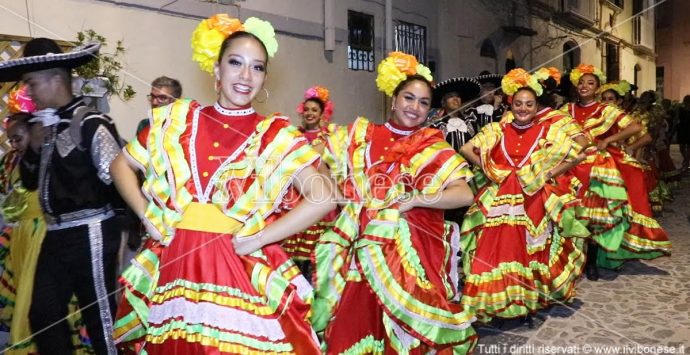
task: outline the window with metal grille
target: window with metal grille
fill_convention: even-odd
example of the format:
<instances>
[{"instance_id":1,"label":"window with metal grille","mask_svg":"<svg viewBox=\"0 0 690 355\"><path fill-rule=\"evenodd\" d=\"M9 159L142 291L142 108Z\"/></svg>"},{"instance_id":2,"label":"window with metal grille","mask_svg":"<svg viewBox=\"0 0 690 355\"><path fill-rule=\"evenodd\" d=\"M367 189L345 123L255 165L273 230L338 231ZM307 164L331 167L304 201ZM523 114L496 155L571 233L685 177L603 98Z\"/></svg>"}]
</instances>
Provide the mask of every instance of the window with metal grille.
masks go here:
<instances>
[{"instance_id":1,"label":"window with metal grille","mask_svg":"<svg viewBox=\"0 0 690 355\"><path fill-rule=\"evenodd\" d=\"M425 64L427 63L426 47L426 27L424 26L414 24L401 21L397 21L395 27L395 50L403 52L415 56L420 63Z\"/></svg>"},{"instance_id":2,"label":"window with metal grille","mask_svg":"<svg viewBox=\"0 0 690 355\"><path fill-rule=\"evenodd\" d=\"M359 70L374 71L374 65L375 61L374 52L374 17L368 14L352 11L348 11L348 68L354 70Z\"/></svg>"},{"instance_id":3,"label":"window with metal grille","mask_svg":"<svg viewBox=\"0 0 690 355\"><path fill-rule=\"evenodd\" d=\"M606 73L607 81L616 81L620 79L620 69L619 46L611 43L606 43Z\"/></svg>"}]
</instances>

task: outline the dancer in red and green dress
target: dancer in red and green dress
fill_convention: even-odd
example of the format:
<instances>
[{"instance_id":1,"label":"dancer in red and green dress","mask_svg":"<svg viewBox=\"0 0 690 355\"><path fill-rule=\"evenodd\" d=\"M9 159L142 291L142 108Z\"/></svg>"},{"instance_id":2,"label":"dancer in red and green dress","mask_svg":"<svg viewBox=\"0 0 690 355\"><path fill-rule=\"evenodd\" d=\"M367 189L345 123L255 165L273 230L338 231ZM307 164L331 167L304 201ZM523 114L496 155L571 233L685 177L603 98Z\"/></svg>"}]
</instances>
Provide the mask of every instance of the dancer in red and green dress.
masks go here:
<instances>
[{"instance_id":1,"label":"dancer in red and green dress","mask_svg":"<svg viewBox=\"0 0 690 355\"><path fill-rule=\"evenodd\" d=\"M325 87L313 86L305 91L304 100L297 106L297 111L302 117L302 125L299 129L318 153L322 153L329 136L335 131L337 126L330 122L333 112L334 106L330 98L330 93ZM332 211L320 221L301 232L283 241L282 246L288 254L298 266L303 275L311 282L313 266L313 253L316 242L327 229L331 227L338 214L337 209ZM323 166L321 170L328 174L327 166Z\"/></svg>"},{"instance_id":2,"label":"dancer in red and green dress","mask_svg":"<svg viewBox=\"0 0 690 355\"><path fill-rule=\"evenodd\" d=\"M329 186L324 183L316 169L319 157L308 142L284 116L263 117L255 112L252 102L263 87L268 59L277 49L272 27L264 21L251 17L243 24L224 15L216 15L200 24L192 38L196 61L215 75L220 98L213 106L202 107L192 100L179 100L170 105L154 109L149 127L127 146L111 167L113 178L124 199L143 220L152 238L120 278L125 289L115 325L115 339L125 350L155 354L319 354L319 343L308 321L312 288L277 242L313 224L333 208ZM140 191L134 167L141 167L147 175ZM218 36L226 38L222 41L205 41ZM217 57L204 57L208 53L218 53Z\"/></svg>"},{"instance_id":3,"label":"dancer in red and green dress","mask_svg":"<svg viewBox=\"0 0 690 355\"><path fill-rule=\"evenodd\" d=\"M586 160L578 167L587 171L587 176L581 180L582 186L579 197L583 198L583 211L580 217L589 222L588 227L592 233L592 242L588 247L587 277L593 280L599 279L596 265L608 268L619 268L626 259L650 259L670 254L671 244L665 232L653 217L645 183L643 166L618 146L628 138L640 132L641 125L622 111L613 106L596 102L597 91L605 79L601 71L590 65L583 64L572 70L570 77L572 83L577 86L579 102L566 104L561 110L569 113L583 128L589 139L597 145L598 152L587 156Z\"/></svg>"},{"instance_id":4,"label":"dancer in red and green dress","mask_svg":"<svg viewBox=\"0 0 690 355\"><path fill-rule=\"evenodd\" d=\"M458 289L457 255L459 244L457 225L444 222L444 210L468 205L473 197L466 181L472 176L466 163L445 140L442 133L435 129L421 127L430 108L432 91L429 71L409 55L394 52L378 66L377 83L380 89L393 98L391 118L384 124L375 124L362 117L331 136L326 160L341 189L345 202L333 228L322 236L315 250L316 262L316 296L313 315L315 330L324 332L326 354L425 354L429 352L464 354L471 350L477 338L471 324L473 320L455 300L459 298Z\"/></svg>"},{"instance_id":5,"label":"dancer in red and green dress","mask_svg":"<svg viewBox=\"0 0 690 355\"><path fill-rule=\"evenodd\" d=\"M569 301L574 295L574 284L581 272L584 256L576 239L588 237L586 226L576 219L577 199L565 188L559 186L552 179L578 163L580 147L560 126L549 121L540 122L536 120L537 99L543 92L543 88L533 76L518 68L507 74L502 81L503 91L512 97L510 122L493 123L486 126L460 151L469 161L481 167L489 182L478 193L463 222L461 236L464 271L466 276L462 297L462 305L482 322L495 318L512 318L526 316L554 302Z\"/></svg>"}]
</instances>

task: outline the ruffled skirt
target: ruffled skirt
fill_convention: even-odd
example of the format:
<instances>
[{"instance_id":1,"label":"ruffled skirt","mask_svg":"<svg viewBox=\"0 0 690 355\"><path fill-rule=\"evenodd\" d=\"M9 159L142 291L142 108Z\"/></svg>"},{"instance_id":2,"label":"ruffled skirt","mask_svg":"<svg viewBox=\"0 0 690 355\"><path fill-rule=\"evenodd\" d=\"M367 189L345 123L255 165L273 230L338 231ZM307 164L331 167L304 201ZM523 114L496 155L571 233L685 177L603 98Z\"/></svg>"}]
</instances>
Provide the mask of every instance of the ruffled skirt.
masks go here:
<instances>
[{"instance_id":1,"label":"ruffled skirt","mask_svg":"<svg viewBox=\"0 0 690 355\"><path fill-rule=\"evenodd\" d=\"M120 279L126 287L115 324L115 338L124 350L135 351L145 350L147 354L319 354L318 341L308 321L312 289L293 263L279 246L273 245L262 248L262 257L238 256L234 251L229 235L178 229L170 245L164 248L155 242L149 242L146 249L136 257Z\"/></svg>"},{"instance_id":2,"label":"ruffled skirt","mask_svg":"<svg viewBox=\"0 0 690 355\"><path fill-rule=\"evenodd\" d=\"M492 317L509 318L520 317L536 311L554 302L569 301L574 295L574 283L581 273L585 260L580 246L583 238L589 234L584 224L576 218L576 208L578 201L568 191L548 184L531 197L523 193L515 174L510 174L501 185L492 183L483 188L475 198L475 202L468 212L463 223L461 235L464 271L466 276L462 297L462 306L482 321L489 321Z\"/></svg>"}]
</instances>

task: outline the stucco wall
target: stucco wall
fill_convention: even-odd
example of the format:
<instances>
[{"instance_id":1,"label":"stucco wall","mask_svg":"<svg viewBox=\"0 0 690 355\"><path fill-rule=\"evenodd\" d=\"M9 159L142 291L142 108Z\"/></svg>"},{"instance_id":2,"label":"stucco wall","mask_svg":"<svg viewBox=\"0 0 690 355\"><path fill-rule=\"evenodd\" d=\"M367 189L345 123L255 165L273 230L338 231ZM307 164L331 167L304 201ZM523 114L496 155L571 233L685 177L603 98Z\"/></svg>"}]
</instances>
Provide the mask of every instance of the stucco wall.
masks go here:
<instances>
[{"instance_id":1,"label":"stucco wall","mask_svg":"<svg viewBox=\"0 0 690 355\"><path fill-rule=\"evenodd\" d=\"M195 98L204 104L211 104L215 99L211 77L201 71L191 60L189 38L200 17L220 12L226 12L244 19L249 16L259 16L271 20L277 29L280 48L276 57L271 60L266 88L271 92L268 101L256 107L262 113L280 112L292 116L297 124L294 110L306 88L317 83L329 88L336 107L333 121L347 124L360 114L381 122L388 106L385 96L376 90L374 72L347 70L347 9L361 11L375 16L375 62L379 62L384 56L384 0L335 0L334 19L336 30L336 46L333 52L325 52L323 38L324 2L316 0L247 0L238 3L240 7L214 4L193 0L168 1L164 0L28 0L31 30L25 18L27 11L24 1L0 0L2 16L0 33L28 36L45 36L58 39L73 40L78 31L91 28L108 38L112 42L122 38L128 51L126 57L127 81L139 92L134 99L125 103L115 98L111 100L111 113L124 137L131 137L138 121L146 115L148 104L146 98L151 80L160 75L176 77L183 83L185 96ZM546 65L562 68L562 46L565 41L573 40L581 44L581 60L602 67L602 53L597 41L588 39L594 34L584 35L530 15L525 4L509 9L504 0L440 0L434 1L394 0L393 18L427 26L427 48L429 59L436 63L435 79L440 80L459 75L473 76L484 70L503 73L508 48L514 53L518 66L530 68ZM643 90L654 88L655 69L653 61L635 56L630 50L622 49L622 77L632 81L634 63L641 64L640 83ZM534 28L539 34L533 37L517 36L504 32L500 26L510 25L513 9L516 14L514 24ZM478 56L484 38L491 38L499 57L495 60ZM631 30L621 28L617 33L628 37ZM627 1L624 9L631 11L633 1ZM667 77L679 74L668 71ZM620 27L632 27L630 22ZM548 43L548 38L560 38Z\"/></svg>"},{"instance_id":2,"label":"stucco wall","mask_svg":"<svg viewBox=\"0 0 690 355\"><path fill-rule=\"evenodd\" d=\"M659 55L657 59L657 66L664 67L664 96L670 99L677 100L681 100L686 95L690 95L690 22L687 18L687 14L690 13L690 2L683 0L671 0L662 6L668 6L671 13L670 27L664 28L658 31L657 36L657 48Z\"/></svg>"},{"instance_id":3,"label":"stucco wall","mask_svg":"<svg viewBox=\"0 0 690 355\"><path fill-rule=\"evenodd\" d=\"M12 0L0 0L4 19L0 23L0 33L28 36L44 36L57 39L74 40L78 31L92 28L112 42L122 38L127 49L126 60L127 82L133 85L138 94L133 100L124 103L115 98L111 100L111 113L124 137L132 137L138 121L147 115L148 103L146 98L151 80L160 75L175 77L182 82L185 96L194 98L205 104L211 104L215 99L211 77L202 71L191 61L190 36L199 20L170 15L167 11L210 14L218 12L229 12L242 18L269 13L274 19L281 14L277 28L280 48L275 58L271 59L266 87L271 96L264 104L257 104L257 110L262 113L280 112L292 116L294 123L298 122L294 110L306 88L317 83L329 87L335 106L334 122L349 123L358 115L364 115L378 121L382 121L386 106L385 96L377 91L375 84L375 72L354 71L347 69L347 51L346 34L348 9L365 12L375 16L376 63L384 56L384 1L335 1L335 23L338 30L336 48L332 53L324 51L323 34L323 2L300 0L296 2L252 0L241 2L242 8L197 2L183 1L160 12L142 9L136 6L120 6L102 1L76 0L28 0L31 23L31 34L26 19L27 13L24 2ZM434 21L437 11L435 6L411 0L395 1L394 18L427 26L428 53L437 52L434 46L436 26ZM283 35L297 25L314 35ZM138 2L143 6L162 6L165 2L150 0ZM293 22L280 21L289 17Z\"/></svg>"}]
</instances>

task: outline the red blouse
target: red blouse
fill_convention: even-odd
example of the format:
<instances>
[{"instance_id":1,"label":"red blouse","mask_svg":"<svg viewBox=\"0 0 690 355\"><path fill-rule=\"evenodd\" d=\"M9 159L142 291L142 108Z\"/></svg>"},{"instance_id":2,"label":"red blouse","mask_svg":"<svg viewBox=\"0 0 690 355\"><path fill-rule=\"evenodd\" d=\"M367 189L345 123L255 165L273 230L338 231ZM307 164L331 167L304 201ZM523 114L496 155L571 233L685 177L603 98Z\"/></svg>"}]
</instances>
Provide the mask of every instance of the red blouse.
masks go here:
<instances>
[{"instance_id":1,"label":"red blouse","mask_svg":"<svg viewBox=\"0 0 690 355\"><path fill-rule=\"evenodd\" d=\"M370 147L367 158L368 162L372 164L384 159L384 155L393 145L397 140L410 135L419 129L419 126L411 127L406 127L396 124L391 120L382 125L374 125Z\"/></svg>"},{"instance_id":2,"label":"red blouse","mask_svg":"<svg viewBox=\"0 0 690 355\"><path fill-rule=\"evenodd\" d=\"M199 114L194 142L199 180L203 189L206 189L211 178L220 165L238 149L254 131L258 122L264 118L257 114L251 106L238 109L225 109L217 103L213 106L204 107ZM188 127L182 137L189 135L191 141L192 127ZM191 161L192 150L190 145L190 149L186 151L186 158Z\"/></svg>"},{"instance_id":3,"label":"red blouse","mask_svg":"<svg viewBox=\"0 0 690 355\"><path fill-rule=\"evenodd\" d=\"M529 161L529 156L536 146L544 128L542 125L532 124L524 128L508 123L503 125L503 136L501 141L491 153L492 159L498 164L509 166L520 167Z\"/></svg>"}]
</instances>

